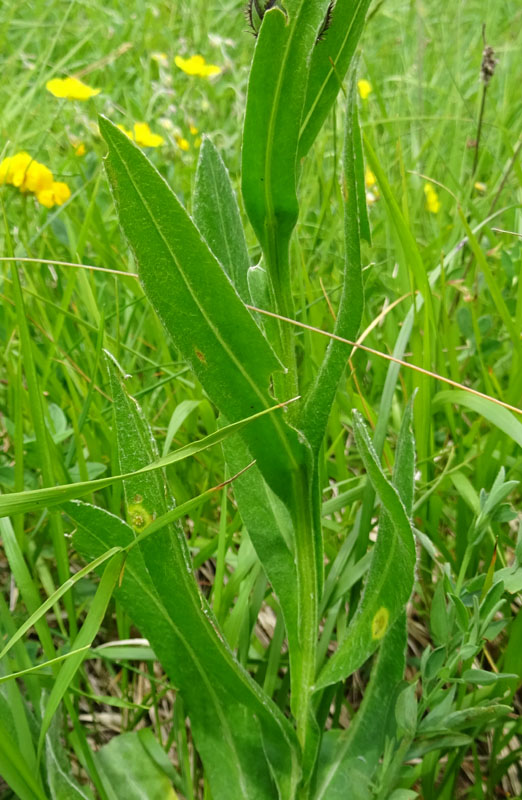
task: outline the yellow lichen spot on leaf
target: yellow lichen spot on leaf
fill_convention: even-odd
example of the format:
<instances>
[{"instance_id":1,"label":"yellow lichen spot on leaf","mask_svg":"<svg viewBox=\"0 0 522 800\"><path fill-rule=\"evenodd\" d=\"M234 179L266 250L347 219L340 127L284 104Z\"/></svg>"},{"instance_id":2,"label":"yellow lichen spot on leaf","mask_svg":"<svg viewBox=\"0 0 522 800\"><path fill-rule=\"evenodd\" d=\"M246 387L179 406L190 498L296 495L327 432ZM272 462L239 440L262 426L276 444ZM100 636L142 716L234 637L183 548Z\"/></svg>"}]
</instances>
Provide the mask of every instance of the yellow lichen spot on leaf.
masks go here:
<instances>
[{"instance_id":1,"label":"yellow lichen spot on leaf","mask_svg":"<svg viewBox=\"0 0 522 800\"><path fill-rule=\"evenodd\" d=\"M381 607L376 613L372 620L371 629L373 639L381 639L387 631L389 622L389 610L385 607Z\"/></svg>"},{"instance_id":2,"label":"yellow lichen spot on leaf","mask_svg":"<svg viewBox=\"0 0 522 800\"><path fill-rule=\"evenodd\" d=\"M134 529L140 532L150 525L156 516L150 513L141 503L133 503L128 505L127 510L128 522Z\"/></svg>"}]
</instances>

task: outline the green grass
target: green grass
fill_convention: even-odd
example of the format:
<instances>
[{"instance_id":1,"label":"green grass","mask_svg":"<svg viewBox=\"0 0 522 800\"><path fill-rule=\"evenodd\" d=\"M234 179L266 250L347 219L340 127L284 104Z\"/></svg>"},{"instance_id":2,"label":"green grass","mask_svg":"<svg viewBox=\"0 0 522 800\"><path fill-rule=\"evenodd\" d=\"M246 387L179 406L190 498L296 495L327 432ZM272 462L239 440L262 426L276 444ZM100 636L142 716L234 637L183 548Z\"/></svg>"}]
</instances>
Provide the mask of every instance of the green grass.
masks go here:
<instances>
[{"instance_id":1,"label":"green grass","mask_svg":"<svg viewBox=\"0 0 522 800\"><path fill-rule=\"evenodd\" d=\"M238 3L197 0L152 4L10 0L0 8L0 156L26 150L72 188L68 204L48 210L10 186L0 186L2 258L1 264L0 491L5 495L132 472L155 458L154 447L126 455L113 407L130 420L133 406L108 372L103 350L108 350L124 369L126 391L138 400L162 454L213 435L221 424L215 399L185 362L182 338L167 336L151 302L136 279L137 265L122 234L103 162L108 148L98 129L98 113L125 127L144 120L167 141L147 154L189 212L202 224L194 189L200 136L206 133L217 148L240 196L241 146L249 70L255 43ZM333 663L361 595L379 514L395 464L395 483L406 507L408 459L399 433L414 391L416 579L408 610L408 637L405 671L382 650L372 675L397 671L394 739L387 740L369 787L359 773L350 775L350 796L403 799L411 789L426 800L517 796L521 793L520 662L522 415L359 349L353 353L330 415L318 469L323 504L324 584L317 611L322 622L315 664ZM369 80L374 91L358 104L365 158L379 184L369 209L372 243L361 242L365 304L359 332L372 350L393 355L516 408L522 406L522 224L522 97L520 93L522 11L517 0L448 3L385 1L372 7L359 47L357 77ZM150 541L120 569L113 560L100 580L94 571L52 597L65 581L122 536L126 500L144 491L109 482L83 498L99 507L96 524L108 532L103 543L88 539L94 521L52 506L0 519L0 628L4 645L32 614L38 618L0 664L0 797L130 797L138 774L149 797L220 798L201 764L231 772L225 749L209 755L219 722L198 756L185 704L197 709L199 683L183 688L173 680L177 660L142 643L140 627L153 624L125 585L161 594L162 566ZM193 610L188 581L186 612L224 681L246 666L239 705L254 709L259 685L274 702L264 723L284 728L290 712L289 663L281 601L265 577L266 563L242 507L241 485L220 486L244 461L225 447L204 448L166 468L169 493L185 509L181 530L199 585L237 659L225 658ZM303 164L298 186L299 218L290 246L291 298L276 309L320 330L333 331L343 280L345 179L341 178L347 98L343 91ZM371 752L363 721L377 716L381 703L366 660L347 681L330 686L312 700L313 714L327 733L309 796L336 799L325 777L336 752ZM294 346L300 395L306 393L326 352L326 337L281 323L284 353ZM58 100L44 89L47 79L75 73L102 93L85 103ZM483 85L480 80L483 27L499 61L487 90L476 170L472 175ZM212 82L185 75L173 62L196 52L224 69ZM258 263L262 250L240 202L250 263ZM437 191L441 210L429 213L424 186L430 181ZM283 149L291 115L283 103L277 135ZM281 531L292 525L272 494ZM374 456L355 408L373 431ZM52 661L86 644L91 649L75 658ZM147 439L137 417L129 439ZM230 737L243 737L240 719L233 719ZM154 477L146 489L159 504ZM64 763L72 767L74 786L64 776ZM108 272L50 263L93 265ZM175 136L189 140L189 151L180 149ZM16 681L3 677L35 668ZM120 640L135 640L117 648L103 646ZM303 744L307 721L296 725ZM85 143L85 156L74 154L79 141ZM326 688L334 667L318 682Z\"/></svg>"}]
</instances>

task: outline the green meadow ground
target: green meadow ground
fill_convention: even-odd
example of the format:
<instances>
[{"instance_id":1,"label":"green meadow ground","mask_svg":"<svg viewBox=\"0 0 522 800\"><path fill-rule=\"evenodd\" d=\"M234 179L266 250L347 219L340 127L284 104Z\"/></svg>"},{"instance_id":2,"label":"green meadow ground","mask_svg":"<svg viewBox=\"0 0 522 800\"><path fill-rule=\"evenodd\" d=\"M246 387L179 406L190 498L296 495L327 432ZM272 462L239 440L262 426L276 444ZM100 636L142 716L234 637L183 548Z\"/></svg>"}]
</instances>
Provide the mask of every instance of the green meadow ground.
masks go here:
<instances>
[{"instance_id":1,"label":"green meadow ground","mask_svg":"<svg viewBox=\"0 0 522 800\"><path fill-rule=\"evenodd\" d=\"M25 150L71 187L71 199L49 210L11 186L0 187L2 255L37 260L19 264L25 310L16 306L10 261L0 263L0 491L4 493L41 486L41 459L37 448L28 364L34 362L36 382L44 394L53 482L66 483L109 475L116 462L109 389L100 351L110 349L128 376L127 386L143 407L162 452L214 432L218 413L172 347L135 278L110 273L137 271L119 227L103 166L105 146L96 126L99 112L127 128L143 120L166 141L146 152L190 211L200 136L208 135L221 153L238 188L241 136L249 66L255 41L248 31L241 2L200 0L148 3L120 1L8 0L0 6L0 159ZM455 2L385 0L373 6L361 43L358 73L373 89L360 106L362 130L378 161L367 178L373 243L364 249L365 307L362 328L368 348L400 357L517 408L522 405L522 158L522 7L519 0L471 0ZM449 597L467 581L479 598L494 571L522 561L519 544L522 416L456 387L404 368L391 392L385 382L389 363L378 355L358 351L352 358L330 419L323 481L327 515L326 558L331 562L356 522L364 489L360 458L352 446L351 409L358 408L384 443L383 464L390 469L402 414L415 387L417 456L415 525L420 533L416 589L409 610L408 679L418 676L423 650L431 643L448 663L464 642L448 633ZM427 799L517 797L522 792L520 695L515 692L522 676L521 578L515 571L505 583L504 602L490 622L477 668L519 677L475 688L475 705L500 696L515 710L508 716L467 731L471 738L445 756L419 753L406 784ZM145 658L133 661L89 660L74 696L93 750L117 733L149 725L175 765L174 783L179 797L203 797L200 768L173 693L161 679L161 668ZM317 328L332 330L343 257L341 160L344 104L343 94L301 170L301 214L292 246L297 318ZM226 575L243 566L220 595L226 635L253 672L273 670L273 696L285 705L284 671L266 661L275 618L269 600L256 625L246 612L258 585L256 567L240 560L241 523L230 492L201 505L184 524L202 588L211 596L220 526L227 525ZM14 516L12 525L41 601L60 584L48 514ZM168 480L179 504L224 479L222 455L215 448L168 470ZM407 246L400 240L386 191L397 204L419 248L425 275L433 276L431 315L414 314L411 338L396 345L421 280ZM0 630L5 638L29 616L0 549ZM44 86L49 79L73 74L102 92L86 102L56 99ZM123 612L111 605L95 644L139 636ZM498 62L485 95L477 161L478 124L484 85L480 80L483 29ZM367 674L362 670L337 708L335 724L345 726L360 702ZM185 74L173 61L199 53L223 72L210 80ZM73 601L77 622L83 621L97 582L92 576L78 584ZM57 606L47 620L58 648L66 648L70 633ZM96 502L120 515L122 491L117 485L96 494ZM510 485L484 512L485 498L502 468ZM302 333L319 362L325 346L323 337L307 330ZM44 259L103 268L104 272L40 263ZM21 314L29 325L32 359L20 331ZM36 637L26 642L31 660L40 658ZM260 256L250 230L251 263ZM0 780L0 798L16 797ZM354 563L365 554L365 542L355 547ZM74 571L84 563L71 551ZM310 364L300 365L305 385ZM26 663L13 658L9 672Z\"/></svg>"}]
</instances>

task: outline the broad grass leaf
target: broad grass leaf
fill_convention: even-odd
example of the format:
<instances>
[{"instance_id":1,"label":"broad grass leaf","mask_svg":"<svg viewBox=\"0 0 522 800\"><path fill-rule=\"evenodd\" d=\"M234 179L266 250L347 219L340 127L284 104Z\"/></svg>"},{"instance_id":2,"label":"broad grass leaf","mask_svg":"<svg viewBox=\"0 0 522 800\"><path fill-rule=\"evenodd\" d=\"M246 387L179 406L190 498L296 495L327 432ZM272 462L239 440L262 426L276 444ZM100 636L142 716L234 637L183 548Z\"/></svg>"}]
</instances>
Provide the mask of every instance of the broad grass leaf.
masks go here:
<instances>
[{"instance_id":1,"label":"broad grass leaf","mask_svg":"<svg viewBox=\"0 0 522 800\"><path fill-rule=\"evenodd\" d=\"M502 431L513 441L522 447L522 423L517 419L513 413L493 402L477 396L463 390L445 390L436 394L434 398L434 404L441 404L450 403L463 406L475 412L486 419Z\"/></svg>"},{"instance_id":2,"label":"broad grass leaf","mask_svg":"<svg viewBox=\"0 0 522 800\"><path fill-rule=\"evenodd\" d=\"M94 757L102 780L107 791L116 790L117 797L129 800L141 800L145 797L149 800L176 800L177 796L174 790L170 779L152 755L159 749L164 758L166 754L154 738L149 728L144 730L120 734L112 738L110 742L97 751Z\"/></svg>"},{"instance_id":3,"label":"broad grass leaf","mask_svg":"<svg viewBox=\"0 0 522 800\"><path fill-rule=\"evenodd\" d=\"M372 559L362 599L343 639L335 653L320 673L316 685L318 689L345 678L364 663L380 644L384 635L404 609L413 588L416 554L410 518L414 469L413 437L411 432L412 410L411 403L407 408L402 423L393 480L401 487L400 494L384 474L375 453L361 416L354 412L354 429L357 446L370 480L381 500L382 508L377 541L373 549ZM402 499L409 505L408 509Z\"/></svg>"},{"instance_id":4,"label":"broad grass leaf","mask_svg":"<svg viewBox=\"0 0 522 800\"><path fill-rule=\"evenodd\" d=\"M247 282L247 273L250 266L247 246L236 197L232 187L228 171L219 153L210 140L205 137L201 146L197 169L193 202L194 220L210 249L225 271L244 303L250 303L250 295Z\"/></svg>"},{"instance_id":5,"label":"broad grass leaf","mask_svg":"<svg viewBox=\"0 0 522 800\"><path fill-rule=\"evenodd\" d=\"M317 43L313 51L309 73L299 141L299 159L306 155L317 136L341 88L345 76L350 66L354 53L363 30L370 0L337 0L333 10L330 26L324 35L324 40Z\"/></svg>"},{"instance_id":6,"label":"broad grass leaf","mask_svg":"<svg viewBox=\"0 0 522 800\"><path fill-rule=\"evenodd\" d=\"M177 348L189 363L211 399L232 422L274 405L269 393L271 374L283 367L194 224L174 194L143 153L120 131L106 119L100 117L100 129L109 147L106 166L122 227L134 252L145 291ZM279 415L269 419L259 419L245 435L245 439L263 474L276 493L284 495L288 486L288 470L304 460L304 446L298 444L296 432L286 426Z\"/></svg>"},{"instance_id":7,"label":"broad grass leaf","mask_svg":"<svg viewBox=\"0 0 522 800\"><path fill-rule=\"evenodd\" d=\"M276 7L265 13L257 41L249 80L242 149L242 192L246 210L258 239L266 253L275 246L282 252L286 249L298 215L298 204L296 191L297 175L297 152L310 60L317 36L328 6L328 0L292 0L285 4L287 13Z\"/></svg>"}]
</instances>

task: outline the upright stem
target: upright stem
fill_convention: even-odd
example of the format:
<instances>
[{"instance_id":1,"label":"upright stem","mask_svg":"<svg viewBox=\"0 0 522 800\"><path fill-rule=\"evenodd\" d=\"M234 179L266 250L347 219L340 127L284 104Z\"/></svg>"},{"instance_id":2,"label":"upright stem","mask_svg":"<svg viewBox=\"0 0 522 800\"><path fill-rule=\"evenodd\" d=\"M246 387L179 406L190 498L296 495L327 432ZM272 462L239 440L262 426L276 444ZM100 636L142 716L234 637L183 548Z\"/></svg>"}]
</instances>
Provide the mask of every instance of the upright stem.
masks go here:
<instances>
[{"instance_id":1,"label":"upright stem","mask_svg":"<svg viewBox=\"0 0 522 800\"><path fill-rule=\"evenodd\" d=\"M290 274L288 238L278 236L277 222L268 231L265 259L269 278L269 286L273 310L282 316L293 318L294 312ZM292 326L279 321L279 334L280 350L279 355L286 369L285 373L274 373L274 385L276 397L281 400L296 396L298 392L298 381L294 342L294 333Z\"/></svg>"},{"instance_id":2,"label":"upright stem","mask_svg":"<svg viewBox=\"0 0 522 800\"><path fill-rule=\"evenodd\" d=\"M303 750L305 762L307 751L311 744L309 740L310 728L311 694L315 678L318 617L318 587L314 538L314 520L311 505L311 488L309 484L310 477L307 470L304 466L294 477L295 518L295 535L300 642L299 674L296 683L292 682L292 690L294 697L292 708L297 724L297 735Z\"/></svg>"},{"instance_id":3,"label":"upright stem","mask_svg":"<svg viewBox=\"0 0 522 800\"><path fill-rule=\"evenodd\" d=\"M311 697L315 678L318 623L318 584L315 536L315 519L313 507L313 470L310 463L303 463L292 472L291 510L295 534L295 548L299 625L298 653L292 653L291 696L291 709L296 720L297 734L303 753L303 784L299 797L308 798L307 784L315 758L316 738L311 706ZM294 313L289 258L288 236L279 236L276 223L268 232L265 258L270 281L271 300L275 311L283 317L294 318ZM280 321L279 328L280 358L288 371L274 374L275 395L279 398L293 397L299 392L293 327ZM296 423L297 410L290 411L289 421Z\"/></svg>"}]
</instances>

